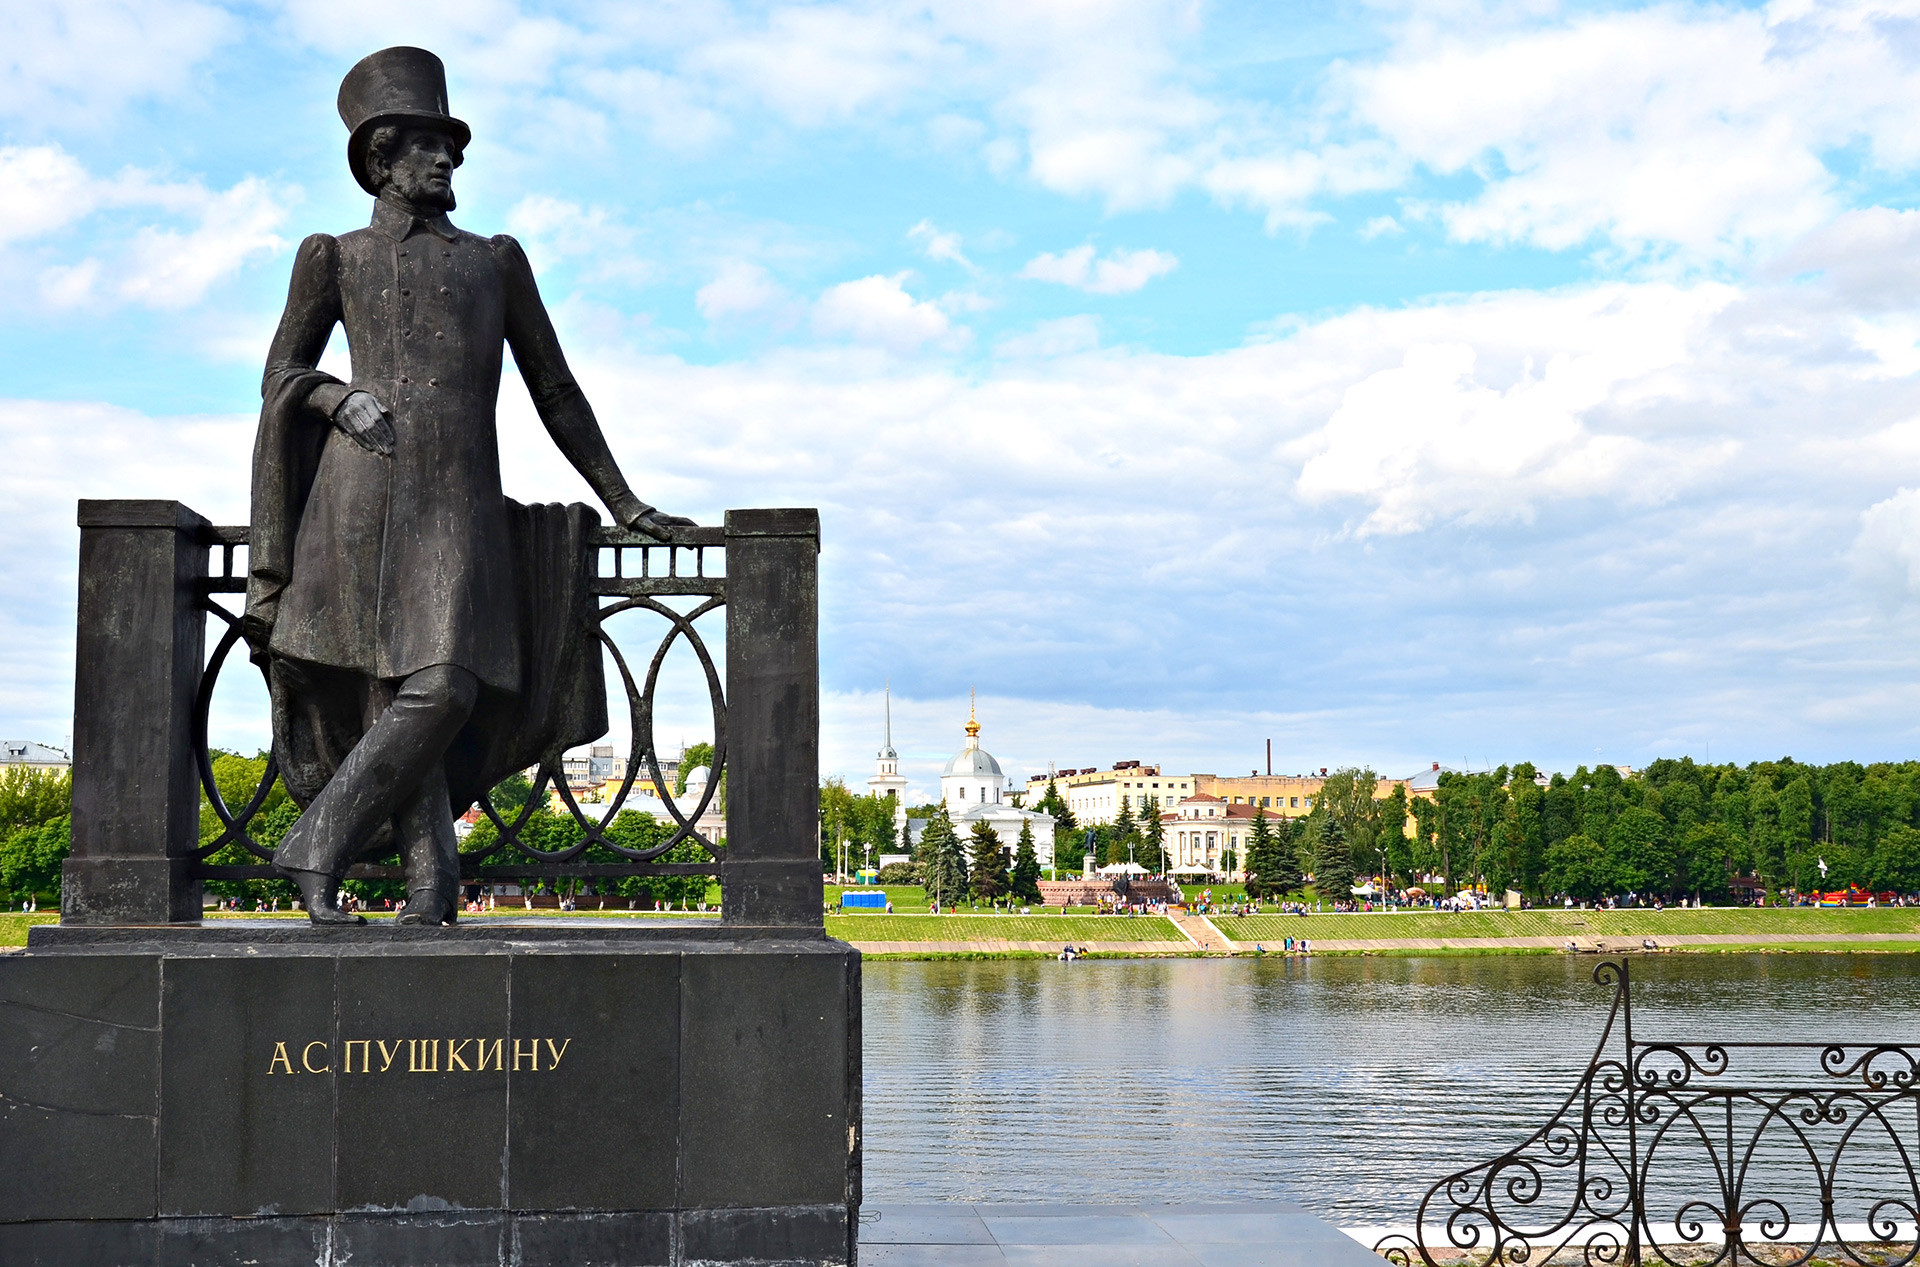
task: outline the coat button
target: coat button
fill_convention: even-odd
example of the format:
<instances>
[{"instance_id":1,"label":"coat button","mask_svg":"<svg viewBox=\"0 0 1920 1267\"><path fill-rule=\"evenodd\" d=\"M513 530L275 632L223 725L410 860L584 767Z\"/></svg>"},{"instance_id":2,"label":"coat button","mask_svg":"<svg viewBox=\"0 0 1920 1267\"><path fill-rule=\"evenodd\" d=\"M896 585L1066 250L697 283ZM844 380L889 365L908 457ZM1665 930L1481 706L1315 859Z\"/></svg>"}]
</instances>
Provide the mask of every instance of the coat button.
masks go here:
<instances>
[{"instance_id":1,"label":"coat button","mask_svg":"<svg viewBox=\"0 0 1920 1267\"><path fill-rule=\"evenodd\" d=\"M399 379L399 383L405 384L410 381L408 376L402 375Z\"/></svg>"},{"instance_id":2,"label":"coat button","mask_svg":"<svg viewBox=\"0 0 1920 1267\"><path fill-rule=\"evenodd\" d=\"M435 387L439 386L439 381L437 377L428 379L428 385Z\"/></svg>"},{"instance_id":3,"label":"coat button","mask_svg":"<svg viewBox=\"0 0 1920 1267\"><path fill-rule=\"evenodd\" d=\"M450 289L444 286L439 289L439 293L443 295L450 295L451 293Z\"/></svg>"},{"instance_id":4,"label":"coat button","mask_svg":"<svg viewBox=\"0 0 1920 1267\"><path fill-rule=\"evenodd\" d=\"M444 332L436 331L434 337L438 340L443 340L445 337Z\"/></svg>"},{"instance_id":5,"label":"coat button","mask_svg":"<svg viewBox=\"0 0 1920 1267\"><path fill-rule=\"evenodd\" d=\"M403 288L400 292L402 296L410 296L410 289L405 289Z\"/></svg>"}]
</instances>

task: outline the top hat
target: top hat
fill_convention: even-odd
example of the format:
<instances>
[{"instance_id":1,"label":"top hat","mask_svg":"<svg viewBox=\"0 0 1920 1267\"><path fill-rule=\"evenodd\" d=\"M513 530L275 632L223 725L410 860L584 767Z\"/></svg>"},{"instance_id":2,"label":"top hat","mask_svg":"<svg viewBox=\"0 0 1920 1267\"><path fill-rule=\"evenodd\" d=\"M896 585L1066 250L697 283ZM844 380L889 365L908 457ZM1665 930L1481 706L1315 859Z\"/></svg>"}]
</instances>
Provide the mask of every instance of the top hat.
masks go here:
<instances>
[{"instance_id":1,"label":"top hat","mask_svg":"<svg viewBox=\"0 0 1920 1267\"><path fill-rule=\"evenodd\" d=\"M350 133L348 159L354 177L367 192L378 195L378 188L370 180L366 165L369 136L378 126L393 124L433 127L450 134L463 149L472 138L468 125L448 113L445 71L441 60L428 50L398 45L364 57L345 76L338 95L338 110Z\"/></svg>"}]
</instances>

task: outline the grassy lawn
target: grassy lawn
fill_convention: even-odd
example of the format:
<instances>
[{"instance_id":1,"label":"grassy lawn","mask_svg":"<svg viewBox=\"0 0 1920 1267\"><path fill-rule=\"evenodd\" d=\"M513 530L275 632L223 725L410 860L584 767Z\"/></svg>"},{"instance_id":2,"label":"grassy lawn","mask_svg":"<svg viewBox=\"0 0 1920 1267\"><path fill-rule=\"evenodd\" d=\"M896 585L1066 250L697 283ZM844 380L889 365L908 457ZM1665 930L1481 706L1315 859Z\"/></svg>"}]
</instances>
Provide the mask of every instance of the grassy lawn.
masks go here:
<instances>
[{"instance_id":1,"label":"grassy lawn","mask_svg":"<svg viewBox=\"0 0 1920 1267\"><path fill-rule=\"evenodd\" d=\"M1468 938L1555 936L1657 936L1680 934L1793 934L1920 933L1920 908L1830 909L1711 908L1696 910L1547 911L1384 914L1263 915L1246 917L1214 916L1214 923L1234 941L1270 941L1288 936L1327 939Z\"/></svg>"},{"instance_id":2,"label":"grassy lawn","mask_svg":"<svg viewBox=\"0 0 1920 1267\"><path fill-rule=\"evenodd\" d=\"M58 911L47 910L28 914L21 912L0 912L0 947L19 947L27 944L28 928L33 925L57 923Z\"/></svg>"},{"instance_id":3,"label":"grassy lawn","mask_svg":"<svg viewBox=\"0 0 1920 1267\"><path fill-rule=\"evenodd\" d=\"M1006 940L1069 943L1093 942L1169 942L1187 944L1183 935L1169 921L1158 917L1122 917L1035 915L860 915L832 915L826 919L828 934L844 940L874 942Z\"/></svg>"}]
</instances>

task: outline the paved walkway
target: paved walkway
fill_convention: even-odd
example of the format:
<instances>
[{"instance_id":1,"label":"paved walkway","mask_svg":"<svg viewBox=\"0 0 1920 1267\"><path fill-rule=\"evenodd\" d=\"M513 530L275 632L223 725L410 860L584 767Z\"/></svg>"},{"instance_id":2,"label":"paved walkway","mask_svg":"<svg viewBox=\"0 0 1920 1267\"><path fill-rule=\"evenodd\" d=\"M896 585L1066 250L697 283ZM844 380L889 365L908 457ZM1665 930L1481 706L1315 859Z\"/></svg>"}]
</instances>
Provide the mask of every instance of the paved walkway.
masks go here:
<instances>
[{"instance_id":1,"label":"paved walkway","mask_svg":"<svg viewBox=\"0 0 1920 1267\"><path fill-rule=\"evenodd\" d=\"M1381 1267L1381 1260L1337 1228L1289 1202L1149 1206L1109 1205L865 1205L861 1214L859 1260L863 1267Z\"/></svg>"},{"instance_id":2,"label":"paved walkway","mask_svg":"<svg viewBox=\"0 0 1920 1267\"><path fill-rule=\"evenodd\" d=\"M1060 941L1039 942L996 939L981 939L966 941L853 941L848 943L864 954L905 953L994 953L1014 951L1029 951L1058 955L1067 943ZM1186 940L1145 942L1095 941L1074 943L1076 948L1094 952L1145 955L1192 954L1195 947Z\"/></svg>"},{"instance_id":3,"label":"paved walkway","mask_svg":"<svg viewBox=\"0 0 1920 1267\"><path fill-rule=\"evenodd\" d=\"M1169 919L1199 950L1220 953L1230 953L1233 947L1227 938L1204 916L1189 912L1173 911L1168 914Z\"/></svg>"}]
</instances>

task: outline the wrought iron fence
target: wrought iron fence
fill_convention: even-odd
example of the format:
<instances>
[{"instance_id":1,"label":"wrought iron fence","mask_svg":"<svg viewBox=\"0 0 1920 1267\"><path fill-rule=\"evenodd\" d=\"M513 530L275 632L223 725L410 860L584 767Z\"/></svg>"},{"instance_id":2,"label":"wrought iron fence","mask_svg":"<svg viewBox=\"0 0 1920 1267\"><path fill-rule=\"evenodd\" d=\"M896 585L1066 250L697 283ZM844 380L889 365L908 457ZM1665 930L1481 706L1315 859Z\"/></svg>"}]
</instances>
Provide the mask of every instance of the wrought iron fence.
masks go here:
<instances>
[{"instance_id":1,"label":"wrought iron fence","mask_svg":"<svg viewBox=\"0 0 1920 1267\"><path fill-rule=\"evenodd\" d=\"M594 583L598 640L617 670L627 703L631 740L618 791L602 808L581 804L553 754L538 766L527 801L504 817L485 795L478 804L494 829L493 839L461 855L462 881L608 880L639 876L719 876L723 841L700 835L699 825L719 794L727 753L727 708L723 675L701 633L700 620L726 605L725 532L722 528L677 528L668 542L617 529L598 529L593 536L597 573ZM194 699L191 739L201 787L222 829L192 853L192 875L202 880L274 879L273 850L256 839L250 830L279 777L272 754L247 802L236 808L227 803L215 779L208 729L214 691L241 638L240 616L216 598L246 592L245 565L236 570L236 554L247 546L246 526L214 526L201 530L201 543L218 558L197 587L197 605L213 628L224 626L207 656ZM663 666L675 643L684 640L703 672L712 713L714 754L705 788L689 810L677 804L661 766L654 734L655 704ZM609 833L644 770L673 826L667 838L642 848L628 847ZM643 611L665 619L668 627L639 679L607 626L615 616ZM580 832L579 839L559 849L543 849L524 836L536 808L549 802L549 786ZM402 879L400 866L362 861L348 872L355 879ZM693 841L717 860L700 862L663 862L659 859ZM232 844L261 860L257 863L223 864L208 861ZM616 856L617 862L583 860L595 848ZM664 600L688 599L683 611Z\"/></svg>"},{"instance_id":2,"label":"wrought iron fence","mask_svg":"<svg viewBox=\"0 0 1920 1267\"><path fill-rule=\"evenodd\" d=\"M1772 1267L1831 1262L1887 1267L1914 1262L1920 1250L1920 1183L1914 1163L1920 1148L1920 1047L1891 1043L1644 1040L1634 1035L1628 964L1624 960L1599 963L1593 979L1614 991L1606 1027L1581 1080L1550 1120L1516 1149L1443 1178L1423 1197L1412 1234L1394 1233L1374 1248L1399 1264L1670 1264L1766 1264Z\"/></svg>"}]
</instances>

